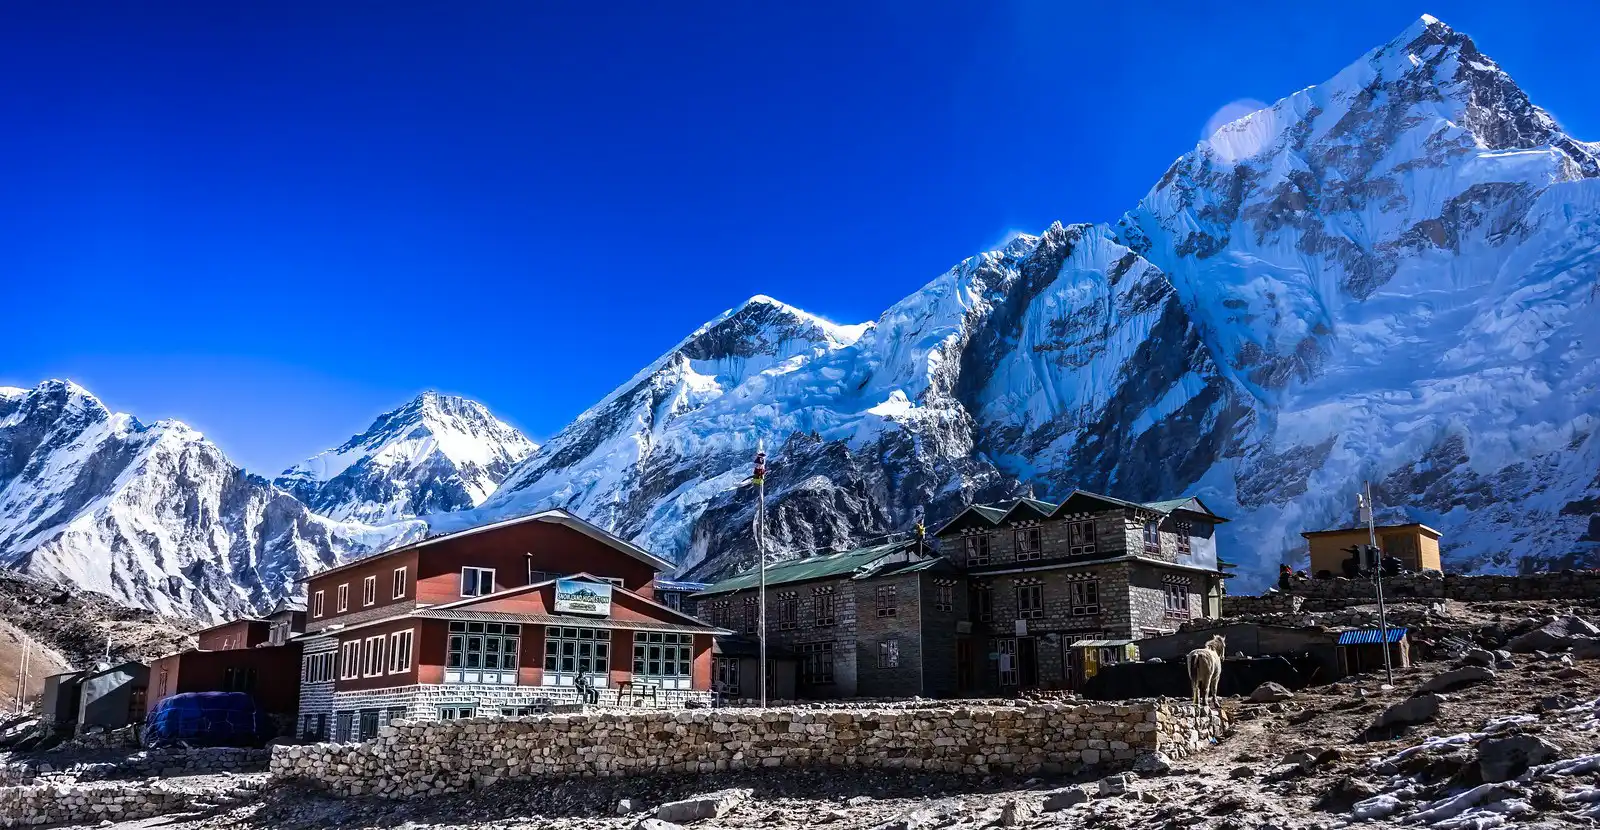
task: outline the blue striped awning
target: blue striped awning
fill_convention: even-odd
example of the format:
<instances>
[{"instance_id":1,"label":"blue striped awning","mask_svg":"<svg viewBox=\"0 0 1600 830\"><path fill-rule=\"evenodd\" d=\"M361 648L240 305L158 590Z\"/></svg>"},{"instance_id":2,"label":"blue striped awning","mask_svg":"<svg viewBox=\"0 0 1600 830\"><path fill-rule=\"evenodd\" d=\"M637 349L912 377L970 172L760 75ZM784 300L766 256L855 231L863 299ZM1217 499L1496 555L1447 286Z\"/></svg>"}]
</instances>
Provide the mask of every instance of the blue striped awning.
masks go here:
<instances>
[{"instance_id":1,"label":"blue striped awning","mask_svg":"<svg viewBox=\"0 0 1600 830\"><path fill-rule=\"evenodd\" d=\"M1339 635L1338 645L1373 644L1385 642L1379 629L1372 629L1362 629L1343 632ZM1408 633L1408 629L1404 627L1388 627L1387 632L1387 642L1393 643L1398 641Z\"/></svg>"}]
</instances>

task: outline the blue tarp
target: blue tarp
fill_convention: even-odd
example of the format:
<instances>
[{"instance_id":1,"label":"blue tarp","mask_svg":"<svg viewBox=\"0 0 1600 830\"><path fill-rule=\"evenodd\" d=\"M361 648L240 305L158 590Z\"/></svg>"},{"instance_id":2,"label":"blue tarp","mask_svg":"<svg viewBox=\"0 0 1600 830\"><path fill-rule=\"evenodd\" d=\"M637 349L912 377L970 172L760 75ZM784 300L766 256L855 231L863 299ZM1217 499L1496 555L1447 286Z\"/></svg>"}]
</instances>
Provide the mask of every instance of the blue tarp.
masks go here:
<instances>
[{"instance_id":1,"label":"blue tarp","mask_svg":"<svg viewBox=\"0 0 1600 830\"><path fill-rule=\"evenodd\" d=\"M1362 629L1344 632L1339 635L1338 645L1376 644L1384 641L1380 629ZM1408 629L1404 627L1388 627L1387 632L1387 642L1392 643L1397 642L1407 634Z\"/></svg>"},{"instance_id":2,"label":"blue tarp","mask_svg":"<svg viewBox=\"0 0 1600 830\"><path fill-rule=\"evenodd\" d=\"M144 733L144 743L148 746L188 745L193 746L243 746L258 745L268 737L261 714L250 695L238 692L200 692L174 695L159 702L147 722Z\"/></svg>"}]
</instances>

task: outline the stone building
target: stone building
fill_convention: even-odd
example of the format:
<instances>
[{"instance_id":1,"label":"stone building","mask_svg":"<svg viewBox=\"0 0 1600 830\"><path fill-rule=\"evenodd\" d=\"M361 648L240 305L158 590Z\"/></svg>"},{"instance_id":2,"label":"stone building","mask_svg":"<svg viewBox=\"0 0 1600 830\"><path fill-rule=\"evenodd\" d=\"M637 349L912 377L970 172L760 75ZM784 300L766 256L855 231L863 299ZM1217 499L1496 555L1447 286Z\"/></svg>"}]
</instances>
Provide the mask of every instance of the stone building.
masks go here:
<instances>
[{"instance_id":1,"label":"stone building","mask_svg":"<svg viewBox=\"0 0 1600 830\"><path fill-rule=\"evenodd\" d=\"M972 659L982 686L1001 689L1071 686L1081 674L1073 641L1138 639L1172 632L1188 618L1219 616L1224 574L1217 560L1215 528L1224 521L1196 498L1137 503L1079 490L1058 504L1026 498L1001 505L971 505L935 532L945 557L966 576L972 610L970 644L958 643L962 659Z\"/></svg>"},{"instance_id":2,"label":"stone building","mask_svg":"<svg viewBox=\"0 0 1600 830\"><path fill-rule=\"evenodd\" d=\"M966 600L961 574L922 541L914 539L779 563L766 568L768 647L792 654L797 662L796 695L805 698L947 696L959 693L956 666L957 638L966 621ZM746 635L757 632L759 574L750 571L711 585L696 596L699 615L711 624Z\"/></svg>"}]
</instances>

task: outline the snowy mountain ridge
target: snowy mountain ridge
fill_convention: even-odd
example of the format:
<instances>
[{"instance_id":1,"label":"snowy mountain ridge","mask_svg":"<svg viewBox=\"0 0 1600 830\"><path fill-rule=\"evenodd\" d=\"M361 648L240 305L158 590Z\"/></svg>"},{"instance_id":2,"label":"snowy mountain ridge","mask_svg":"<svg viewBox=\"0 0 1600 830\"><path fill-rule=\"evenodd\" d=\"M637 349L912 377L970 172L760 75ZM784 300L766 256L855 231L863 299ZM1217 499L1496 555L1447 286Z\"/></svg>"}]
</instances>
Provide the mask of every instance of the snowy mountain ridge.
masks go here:
<instances>
[{"instance_id":1,"label":"snowy mountain ridge","mask_svg":"<svg viewBox=\"0 0 1600 830\"><path fill-rule=\"evenodd\" d=\"M907 526L914 507L949 516L964 502L1029 493L1058 498L1075 486L1139 500L1197 494L1226 516L1229 555L1257 577L1303 548L1299 532L1349 521L1360 480L1370 477L1390 517L1424 520L1444 531L1453 566L1500 570L1584 560L1600 540L1600 450L1593 432L1600 403L1594 298L1600 215L1596 146L1571 139L1465 36L1426 16L1331 79L1227 125L1175 162L1141 202L1113 225L1059 225L965 261L868 323L838 337L800 310L760 297L711 321L572 423L526 460L478 510L429 520L448 528L560 504L681 562L685 573L716 576L750 562L748 464L758 438L774 453L768 490L773 539L792 552L835 547Z\"/></svg>"},{"instance_id":2,"label":"snowy mountain ridge","mask_svg":"<svg viewBox=\"0 0 1600 830\"><path fill-rule=\"evenodd\" d=\"M482 503L517 463L534 451L538 446L476 401L427 391L396 410L380 415L368 430L283 472L273 483L299 498L318 513L334 519L383 524L424 514L464 509Z\"/></svg>"},{"instance_id":3,"label":"snowy mountain ridge","mask_svg":"<svg viewBox=\"0 0 1600 830\"><path fill-rule=\"evenodd\" d=\"M130 415L112 412L86 390L70 381L51 380L29 390L7 390L0 398L0 566L105 594L129 605L208 620L265 612L297 591L296 580L312 572L391 545L421 537L426 526L420 521L396 522L382 528L332 521L316 515L290 495L234 466L216 446L182 422L166 420L146 425Z\"/></svg>"}]
</instances>

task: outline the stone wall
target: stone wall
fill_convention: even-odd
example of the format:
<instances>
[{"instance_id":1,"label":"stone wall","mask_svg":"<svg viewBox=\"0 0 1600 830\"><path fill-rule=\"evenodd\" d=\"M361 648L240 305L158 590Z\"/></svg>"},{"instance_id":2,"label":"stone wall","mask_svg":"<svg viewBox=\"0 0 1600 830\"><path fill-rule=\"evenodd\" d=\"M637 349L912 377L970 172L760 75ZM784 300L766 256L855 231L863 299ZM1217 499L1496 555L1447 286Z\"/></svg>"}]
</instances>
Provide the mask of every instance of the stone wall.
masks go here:
<instances>
[{"instance_id":1,"label":"stone wall","mask_svg":"<svg viewBox=\"0 0 1600 830\"><path fill-rule=\"evenodd\" d=\"M264 776L228 778L205 786L185 785L163 781L151 782L112 781L89 783L49 783L30 786L0 787L0 828L55 824L94 824L103 821L124 821L146 818L194 809L198 802L223 803L248 797L264 787Z\"/></svg>"},{"instance_id":2,"label":"stone wall","mask_svg":"<svg viewBox=\"0 0 1600 830\"><path fill-rule=\"evenodd\" d=\"M505 719L478 718L432 723L402 722L383 729L377 740L357 745L325 744L276 747L271 761L273 782L302 779L338 795L379 795L398 799L466 789L511 779L621 776L654 773L688 773L789 766L835 766L916 769L971 774L1065 773L1087 766L1114 767L1131 763L1141 752L1160 751L1175 759L1192 753L1228 729L1226 715L1214 710L1198 717L1189 704L1165 701L1138 701L1120 705L1043 704L1005 707L957 707L917 710L726 710L671 713L555 715Z\"/></svg>"},{"instance_id":3,"label":"stone wall","mask_svg":"<svg viewBox=\"0 0 1600 830\"><path fill-rule=\"evenodd\" d=\"M1269 614L1300 613L1305 602L1304 596L1273 590L1258 596L1246 595L1242 596L1226 595L1222 598L1222 614L1223 618Z\"/></svg>"},{"instance_id":4,"label":"stone wall","mask_svg":"<svg viewBox=\"0 0 1600 830\"><path fill-rule=\"evenodd\" d=\"M1385 597L1395 601L1448 599L1471 602L1531 600L1576 600L1600 596L1600 571L1563 571L1548 573L1517 575L1466 575L1429 572L1384 578ZM1303 599L1302 611L1338 610L1351 605L1375 602L1375 588L1369 579L1341 579L1296 579L1291 584L1289 592ZM1248 600L1270 601L1265 599L1283 593L1274 591L1257 598L1229 597L1224 599L1225 615L1234 615L1228 608L1240 609L1237 613L1253 613ZM1275 611L1263 608L1260 613Z\"/></svg>"},{"instance_id":5,"label":"stone wall","mask_svg":"<svg viewBox=\"0 0 1600 830\"><path fill-rule=\"evenodd\" d=\"M13 784L67 783L157 777L173 777L223 772L240 773L266 771L271 750L262 748L202 747L158 749L115 755L103 753L88 757L49 753L0 764L0 781Z\"/></svg>"}]
</instances>

